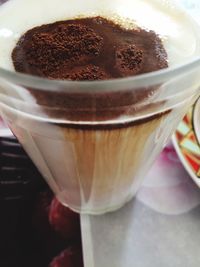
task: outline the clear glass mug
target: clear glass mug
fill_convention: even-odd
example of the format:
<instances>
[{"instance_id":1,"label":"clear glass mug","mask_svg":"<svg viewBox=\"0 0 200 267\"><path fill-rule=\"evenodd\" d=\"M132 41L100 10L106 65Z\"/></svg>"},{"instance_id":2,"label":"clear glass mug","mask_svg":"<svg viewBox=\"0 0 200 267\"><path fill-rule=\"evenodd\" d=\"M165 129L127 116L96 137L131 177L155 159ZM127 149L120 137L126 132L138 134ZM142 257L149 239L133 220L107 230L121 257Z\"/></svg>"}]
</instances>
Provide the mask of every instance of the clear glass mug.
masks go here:
<instances>
[{"instance_id":1,"label":"clear glass mug","mask_svg":"<svg viewBox=\"0 0 200 267\"><path fill-rule=\"evenodd\" d=\"M183 64L159 71L127 78L103 81L81 82L48 80L18 73L0 68L0 108L2 116L12 131L29 155L57 197L63 204L80 213L99 214L114 210L122 206L134 196L143 181L145 174L172 134L181 119L199 95L200 71L200 59L196 57L200 50L198 46L200 35L198 27L188 18L192 26L191 30L194 34L196 43L195 52L185 60ZM90 0L84 1L84 7L81 0L75 0L72 4L63 6L61 13L65 10L65 16L71 18L81 14L85 15L106 13L110 10L116 14L132 19L136 15L131 12L132 0L118 0L114 1L106 0ZM46 0L34 0L31 8L44 12ZM50 14L55 4L48 1ZM58 0L55 5L66 3L70 1ZM25 5L22 19L27 14ZM24 28L31 29L30 25L25 25ZM10 31L15 32L12 28L9 23ZM17 21L13 28L17 27ZM147 2L158 2L155 0ZM0 20L0 31L2 26Z\"/></svg>"}]
</instances>

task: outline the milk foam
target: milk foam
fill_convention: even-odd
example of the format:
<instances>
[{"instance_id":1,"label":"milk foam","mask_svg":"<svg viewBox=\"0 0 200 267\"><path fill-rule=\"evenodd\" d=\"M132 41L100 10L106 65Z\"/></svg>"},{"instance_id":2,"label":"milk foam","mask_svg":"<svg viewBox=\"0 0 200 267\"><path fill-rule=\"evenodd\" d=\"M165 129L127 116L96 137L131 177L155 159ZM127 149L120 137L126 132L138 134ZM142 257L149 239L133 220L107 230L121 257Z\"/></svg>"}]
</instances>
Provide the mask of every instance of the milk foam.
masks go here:
<instances>
[{"instance_id":1,"label":"milk foam","mask_svg":"<svg viewBox=\"0 0 200 267\"><path fill-rule=\"evenodd\" d=\"M34 27L44 24L52 23L56 21L64 20L80 16L86 16L103 15L110 18L112 13L114 18L116 18L115 14L120 17L127 18L135 22L135 24L150 30L153 30L163 38L164 45L168 53L169 63L170 66L187 62L199 54L200 50L199 42L194 30L193 23L186 14L176 7L169 1L152 0L154 1L144 0L117 0L113 1L109 0L103 0L99 1L91 0L83 0L85 1L75 0L71 1L67 0L52 1L46 0L10 0L0 7L0 66L6 69L15 70L11 58L12 51L20 37L28 30Z\"/></svg>"}]
</instances>

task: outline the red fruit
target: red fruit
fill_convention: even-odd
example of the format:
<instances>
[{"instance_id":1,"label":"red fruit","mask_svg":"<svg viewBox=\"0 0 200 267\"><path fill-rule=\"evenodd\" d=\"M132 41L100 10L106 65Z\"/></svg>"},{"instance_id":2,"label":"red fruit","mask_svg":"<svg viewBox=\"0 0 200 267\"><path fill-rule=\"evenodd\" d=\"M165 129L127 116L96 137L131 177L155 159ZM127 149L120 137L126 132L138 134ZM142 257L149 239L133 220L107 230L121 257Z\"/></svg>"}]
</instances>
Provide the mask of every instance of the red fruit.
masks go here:
<instances>
[{"instance_id":1,"label":"red fruit","mask_svg":"<svg viewBox=\"0 0 200 267\"><path fill-rule=\"evenodd\" d=\"M80 236L80 224L79 215L68 208L64 206L55 198L54 198L51 204L50 208L49 217L49 221L55 230L57 232L63 237L69 239Z\"/></svg>"},{"instance_id":2,"label":"red fruit","mask_svg":"<svg viewBox=\"0 0 200 267\"><path fill-rule=\"evenodd\" d=\"M49 267L83 267L83 263L81 249L76 247L71 247L61 252L61 254L54 258L52 262L50 263Z\"/></svg>"},{"instance_id":3,"label":"red fruit","mask_svg":"<svg viewBox=\"0 0 200 267\"><path fill-rule=\"evenodd\" d=\"M68 244L67 240L63 239L57 232L56 233L49 222L49 215L50 207L53 197L53 193L49 190L47 189L46 191L39 193L36 202L35 210L33 216L33 223L34 235L35 241L38 247L41 252L42 257L48 262L56 255L65 248Z\"/></svg>"},{"instance_id":4,"label":"red fruit","mask_svg":"<svg viewBox=\"0 0 200 267\"><path fill-rule=\"evenodd\" d=\"M37 198L35 207L35 211L33 214L33 223L36 227L39 230L43 232L49 231L48 230L49 226L50 227L48 218L49 214L50 205L53 198L53 195L51 191L49 190L39 193L38 197Z\"/></svg>"}]
</instances>

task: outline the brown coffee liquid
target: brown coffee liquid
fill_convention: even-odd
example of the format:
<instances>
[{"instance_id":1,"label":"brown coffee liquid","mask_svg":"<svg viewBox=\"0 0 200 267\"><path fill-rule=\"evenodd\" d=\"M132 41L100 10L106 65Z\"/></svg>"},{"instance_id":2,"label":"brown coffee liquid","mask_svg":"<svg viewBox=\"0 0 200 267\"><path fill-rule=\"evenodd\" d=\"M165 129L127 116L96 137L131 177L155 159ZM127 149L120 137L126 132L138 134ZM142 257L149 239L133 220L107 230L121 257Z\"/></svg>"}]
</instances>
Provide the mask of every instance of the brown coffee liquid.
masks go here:
<instances>
[{"instance_id":1,"label":"brown coffee liquid","mask_svg":"<svg viewBox=\"0 0 200 267\"><path fill-rule=\"evenodd\" d=\"M140 28L130 29L125 29L111 21L101 17L93 17L91 18L86 18L63 21L37 27L26 32L20 39L12 54L13 63L16 71L48 78L53 79L88 80L103 80L113 78L125 77L157 70L168 67L167 58L167 54L159 37L155 32L145 30Z\"/></svg>"}]
</instances>

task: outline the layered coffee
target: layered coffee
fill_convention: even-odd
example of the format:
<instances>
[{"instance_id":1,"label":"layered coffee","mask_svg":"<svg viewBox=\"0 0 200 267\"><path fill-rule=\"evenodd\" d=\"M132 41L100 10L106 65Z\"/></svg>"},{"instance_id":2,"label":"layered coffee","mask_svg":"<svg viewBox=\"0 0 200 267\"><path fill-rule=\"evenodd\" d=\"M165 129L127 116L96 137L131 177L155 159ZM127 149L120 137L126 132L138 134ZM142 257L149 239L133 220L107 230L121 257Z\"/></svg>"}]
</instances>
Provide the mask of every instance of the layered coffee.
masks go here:
<instances>
[{"instance_id":1,"label":"layered coffee","mask_svg":"<svg viewBox=\"0 0 200 267\"><path fill-rule=\"evenodd\" d=\"M184 113L184 107L178 114L175 107L168 107L164 101L154 101L160 92L161 84L147 85L130 88L124 87L119 90L96 90L95 86L100 85L96 81L106 82L115 79L121 84L123 78L160 70L190 57L192 48L183 43L184 57L178 54L180 43L172 33L170 42L162 33L162 29L157 32L150 27L114 17L109 19L100 12L100 16L84 16L67 19L58 16L54 19L49 11L49 20L45 14L43 19L37 15L31 26L20 32L12 43L8 44L9 50L5 47L4 61L0 61L0 65L21 73L29 74L52 80L59 80L75 81L76 90L44 90L27 87L25 91L15 87L19 99L27 100L27 106L23 102L23 108L16 102L19 109L15 114L12 110L6 110L4 116L8 119L10 128L18 138L60 200L71 208L79 212L100 213L120 207L134 195L142 181L142 177L151 164L163 145L168 139L174 127ZM79 81L90 82L94 89L79 91ZM158 4L156 0L149 15L153 20L152 14L162 12L161 8L156 9ZM12 14L11 2L5 4L4 15ZM136 1L132 5L139 9L139 5L143 2L145 8L149 7L147 1ZM26 5L25 0L15 0L12 5L22 4ZM180 27L182 20L171 19ZM32 1L33 9L38 10ZM9 61L6 56L9 51ZM20 22L20 29L24 28ZM65 5L63 0L60 6Z\"/></svg>"}]
</instances>

